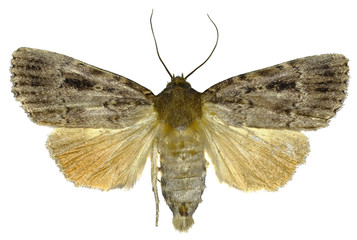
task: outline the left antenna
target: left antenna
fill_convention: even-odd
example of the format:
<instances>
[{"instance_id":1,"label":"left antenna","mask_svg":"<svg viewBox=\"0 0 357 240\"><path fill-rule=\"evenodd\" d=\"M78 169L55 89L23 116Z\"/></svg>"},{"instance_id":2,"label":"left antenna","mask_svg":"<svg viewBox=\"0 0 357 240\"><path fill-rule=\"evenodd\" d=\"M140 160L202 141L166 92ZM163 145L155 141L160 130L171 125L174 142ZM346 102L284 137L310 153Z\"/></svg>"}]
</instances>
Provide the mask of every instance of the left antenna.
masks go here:
<instances>
[{"instance_id":1,"label":"left antenna","mask_svg":"<svg viewBox=\"0 0 357 240\"><path fill-rule=\"evenodd\" d=\"M153 10L152 11L150 19L150 23L153 36L155 43L157 54L159 59L165 68L167 72L170 76L171 80L173 77L172 75L164 63L160 56L157 43L153 28L152 22Z\"/></svg>"}]
</instances>

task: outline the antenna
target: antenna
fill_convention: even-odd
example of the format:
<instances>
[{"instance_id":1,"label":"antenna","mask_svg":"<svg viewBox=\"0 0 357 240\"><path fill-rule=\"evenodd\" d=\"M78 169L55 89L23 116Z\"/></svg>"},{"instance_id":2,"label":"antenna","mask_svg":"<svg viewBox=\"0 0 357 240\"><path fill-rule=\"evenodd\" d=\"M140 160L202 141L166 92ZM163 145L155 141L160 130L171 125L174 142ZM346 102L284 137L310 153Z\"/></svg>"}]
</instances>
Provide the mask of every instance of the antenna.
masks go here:
<instances>
[{"instance_id":1,"label":"antenna","mask_svg":"<svg viewBox=\"0 0 357 240\"><path fill-rule=\"evenodd\" d=\"M150 23L153 36L155 43L157 54L159 59L165 68L167 72L170 76L171 80L173 77L172 75L164 63L160 56L157 43L153 28L152 22L153 10L152 11L150 19Z\"/></svg>"},{"instance_id":2,"label":"antenna","mask_svg":"<svg viewBox=\"0 0 357 240\"><path fill-rule=\"evenodd\" d=\"M218 29L216 25L209 16L208 13L207 15L209 19L213 24L216 29L217 35L217 37L215 45L212 51L206 60L192 71L192 72L188 74L185 78L186 79L198 69L208 61L208 60L211 56L215 50L217 46L219 37L219 34Z\"/></svg>"}]
</instances>

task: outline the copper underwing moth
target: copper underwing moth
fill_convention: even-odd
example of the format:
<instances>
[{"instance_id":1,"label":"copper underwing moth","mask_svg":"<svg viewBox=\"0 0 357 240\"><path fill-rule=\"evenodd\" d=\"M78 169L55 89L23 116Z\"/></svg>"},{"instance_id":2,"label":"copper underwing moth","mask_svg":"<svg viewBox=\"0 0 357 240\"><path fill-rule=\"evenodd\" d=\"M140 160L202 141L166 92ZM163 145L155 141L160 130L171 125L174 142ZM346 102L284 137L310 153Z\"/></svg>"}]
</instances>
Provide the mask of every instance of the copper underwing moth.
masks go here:
<instances>
[{"instance_id":1,"label":"copper underwing moth","mask_svg":"<svg viewBox=\"0 0 357 240\"><path fill-rule=\"evenodd\" d=\"M159 200L157 184L159 177L163 196L173 213L173 226L180 231L187 231L194 222L192 216L199 204L205 187L207 156L214 168L218 180L242 191L253 191L262 190L275 191L291 179L297 166L303 163L309 151L309 142L300 130L314 130L327 126L329 121L341 107L346 95L348 76L348 59L340 54L326 54L301 58L256 71L239 75L220 82L201 93L194 90L187 81L188 77L209 59L218 43L218 29L212 21L217 31L217 40L214 49L205 61L185 77L172 75L163 64L171 79L164 90L156 96L148 89L124 77L57 53L29 48L20 48L13 53L11 72L12 90L31 120L38 124L55 127L47 142L48 150L66 178L77 186L94 188L106 191L117 188L131 188L139 178L148 158L151 162L152 185L156 204L156 225L158 224ZM159 60L163 63L158 51Z\"/></svg>"}]
</instances>

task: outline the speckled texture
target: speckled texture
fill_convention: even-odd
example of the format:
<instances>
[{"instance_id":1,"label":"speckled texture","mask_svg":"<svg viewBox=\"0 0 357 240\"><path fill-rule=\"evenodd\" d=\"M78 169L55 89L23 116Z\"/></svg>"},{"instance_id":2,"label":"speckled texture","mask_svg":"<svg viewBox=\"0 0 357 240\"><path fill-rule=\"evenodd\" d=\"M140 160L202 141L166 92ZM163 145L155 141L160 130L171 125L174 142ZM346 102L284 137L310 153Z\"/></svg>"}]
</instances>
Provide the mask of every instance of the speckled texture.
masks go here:
<instances>
[{"instance_id":1,"label":"speckled texture","mask_svg":"<svg viewBox=\"0 0 357 240\"><path fill-rule=\"evenodd\" d=\"M214 111L223 122L236 127L245 126L249 127L270 128L284 128L298 130L309 130L327 126L329 119L335 115L337 110L341 107L346 94L348 75L348 60L343 55L337 54L326 54L302 58L290 61L260 70L236 76L219 83L206 90L203 94L203 103L214 103Z\"/></svg>"},{"instance_id":2,"label":"speckled texture","mask_svg":"<svg viewBox=\"0 0 357 240\"><path fill-rule=\"evenodd\" d=\"M121 128L133 125L137 119L145 118L146 109L151 107L154 96L151 91L126 78L95 67L69 57L59 54L42 50L26 48L19 48L13 55L11 71L12 72L13 92L17 100L21 102L23 107L33 121L38 124L57 127L78 128Z\"/></svg>"}]
</instances>

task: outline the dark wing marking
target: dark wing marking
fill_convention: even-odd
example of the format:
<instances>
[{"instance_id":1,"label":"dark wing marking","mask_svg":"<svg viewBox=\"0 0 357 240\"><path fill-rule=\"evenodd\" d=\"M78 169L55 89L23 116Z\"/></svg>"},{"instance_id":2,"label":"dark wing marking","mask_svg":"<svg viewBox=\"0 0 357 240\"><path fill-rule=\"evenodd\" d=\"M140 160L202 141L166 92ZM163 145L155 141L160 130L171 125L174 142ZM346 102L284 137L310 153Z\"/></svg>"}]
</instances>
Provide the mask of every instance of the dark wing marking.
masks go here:
<instances>
[{"instance_id":1,"label":"dark wing marking","mask_svg":"<svg viewBox=\"0 0 357 240\"><path fill-rule=\"evenodd\" d=\"M121 128L129 126L153 112L153 100L154 96L151 91L126 78L87 64L67 56L47 51L28 48L21 48L13 53L12 66L11 70L13 86L12 90L17 100L21 102L23 107L33 121L39 124L57 127L84 128Z\"/></svg>"},{"instance_id":2,"label":"dark wing marking","mask_svg":"<svg viewBox=\"0 0 357 240\"><path fill-rule=\"evenodd\" d=\"M349 68L348 65L348 59L339 54L326 54L302 58L290 61L267 68L233 77L217 84L206 90L203 94L203 107L212 114L216 114L220 120L227 124L237 127L244 126L251 127L274 128L286 128L298 130L305 129L315 129L327 126L328 120L334 116L337 110L341 107L346 95Z\"/></svg>"}]
</instances>

